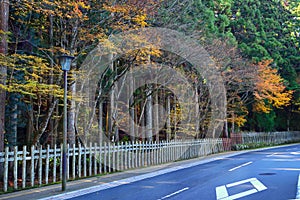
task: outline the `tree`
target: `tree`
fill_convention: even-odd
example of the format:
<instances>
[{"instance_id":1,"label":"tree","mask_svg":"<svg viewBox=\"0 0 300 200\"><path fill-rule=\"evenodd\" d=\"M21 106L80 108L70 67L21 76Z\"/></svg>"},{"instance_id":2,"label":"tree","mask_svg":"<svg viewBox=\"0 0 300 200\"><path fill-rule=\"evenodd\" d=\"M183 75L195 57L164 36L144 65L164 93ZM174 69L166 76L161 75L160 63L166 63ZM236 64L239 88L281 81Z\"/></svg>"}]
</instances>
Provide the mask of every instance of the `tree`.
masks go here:
<instances>
[{"instance_id":1,"label":"tree","mask_svg":"<svg viewBox=\"0 0 300 200\"><path fill-rule=\"evenodd\" d=\"M256 112L270 113L273 107L278 108L283 107L289 105L292 98L293 91L290 90L286 90L286 86L284 84L284 80L280 76L277 69L272 69L270 66L273 60L265 60L267 61L262 61L258 63L257 68L257 79L255 82L255 88L254 92L255 102L253 106L253 111Z\"/></svg>"},{"instance_id":2,"label":"tree","mask_svg":"<svg viewBox=\"0 0 300 200\"><path fill-rule=\"evenodd\" d=\"M6 96L6 92L3 87L1 87L6 85L7 68L6 66L1 64L0 66L0 119L0 152L4 150L4 146L5 122L5 114ZM0 35L1 39L0 44L0 53L1 55L5 55L7 54L8 46L8 42L7 44L8 38L7 39L8 32L8 28L9 8L9 0L1 0L0 5Z\"/></svg>"},{"instance_id":3,"label":"tree","mask_svg":"<svg viewBox=\"0 0 300 200\"><path fill-rule=\"evenodd\" d=\"M273 0L268 2L256 0L234 0L232 7L232 17L230 27L236 39L244 57L248 58L257 63L263 60L273 60L271 67L278 70L278 72L285 81L284 85L286 86L287 90L293 90L293 101L297 101L299 98L299 85L297 79L297 73L299 73L299 61L300 57L299 44L299 38L295 34L297 27L295 24L299 24L299 20L293 13L292 14L282 2ZM274 109L275 113L279 112L287 118L290 118L294 108L285 107L285 112L277 111L276 107L270 107L270 109ZM251 120L252 125L247 125L248 127L252 127L262 122L263 121L255 121ZM253 109L249 106L250 118L253 113L251 113ZM276 120L276 117L271 117L270 119ZM294 117L295 120L298 117Z\"/></svg>"},{"instance_id":4,"label":"tree","mask_svg":"<svg viewBox=\"0 0 300 200\"><path fill-rule=\"evenodd\" d=\"M97 31L99 27L93 28L88 22L89 5L82 1L66 1L62 2L56 1L48 1L38 2L30 0L12 1L11 23L11 28L12 32L10 49L11 53L11 61L16 65L11 65L10 70L12 80L8 88L9 92L17 92L23 95L22 99L26 101L26 106L18 111L27 113L27 136L29 144L43 143L47 141L50 132L53 132L58 126L60 115L58 104L61 93L62 74L58 65L56 56L65 53L71 54L76 56L76 62L82 58L88 49L101 36L101 31ZM74 90L71 90L71 94L68 96L70 100L69 125L69 140L72 145L75 141L74 116ZM42 88L49 93L47 95L40 90L32 91L33 87ZM75 76L75 71L80 67L74 66L69 76ZM25 72L18 80L16 73L21 74ZM71 84L69 88L73 89L76 84ZM52 126L49 125L52 120ZM22 88L23 92L19 90Z\"/></svg>"}]
</instances>

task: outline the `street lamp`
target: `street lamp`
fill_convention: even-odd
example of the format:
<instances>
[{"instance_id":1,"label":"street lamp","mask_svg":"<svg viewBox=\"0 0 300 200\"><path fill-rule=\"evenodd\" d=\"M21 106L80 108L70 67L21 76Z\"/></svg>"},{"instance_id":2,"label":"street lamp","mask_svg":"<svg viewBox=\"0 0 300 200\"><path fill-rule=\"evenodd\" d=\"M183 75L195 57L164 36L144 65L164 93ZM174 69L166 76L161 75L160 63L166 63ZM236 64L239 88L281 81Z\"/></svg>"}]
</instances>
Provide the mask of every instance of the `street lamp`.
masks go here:
<instances>
[{"instance_id":1,"label":"street lamp","mask_svg":"<svg viewBox=\"0 0 300 200\"><path fill-rule=\"evenodd\" d=\"M62 191L65 191L66 189L66 184L67 178L66 174L67 156L66 154L67 150L67 109L67 73L70 69L71 65L71 63L74 58L73 56L66 55L63 55L59 56L59 61L63 71L64 71L64 108L63 127L63 148L62 152L63 156L62 165Z\"/></svg>"}]
</instances>

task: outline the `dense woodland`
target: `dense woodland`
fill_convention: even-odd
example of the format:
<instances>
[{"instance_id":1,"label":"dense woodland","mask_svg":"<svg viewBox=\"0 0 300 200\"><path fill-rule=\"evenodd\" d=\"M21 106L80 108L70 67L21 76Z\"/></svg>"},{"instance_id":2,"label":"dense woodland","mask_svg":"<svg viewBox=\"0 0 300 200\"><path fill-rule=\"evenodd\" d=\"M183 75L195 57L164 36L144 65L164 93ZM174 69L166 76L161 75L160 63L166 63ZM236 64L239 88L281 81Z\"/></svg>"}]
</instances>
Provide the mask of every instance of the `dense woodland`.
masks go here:
<instances>
[{"instance_id":1,"label":"dense woodland","mask_svg":"<svg viewBox=\"0 0 300 200\"><path fill-rule=\"evenodd\" d=\"M58 1L46 0L42 1L32 0L2 0L1 6L0 38L0 152L5 146L58 144L62 141L63 107L63 74L58 59L58 55L67 54L75 57L68 78L68 143L73 144L79 142L85 143L90 139L100 142L105 138L113 142L120 141L146 140L151 141L179 139L186 135L192 138L206 138L211 112L210 94L205 78L193 70L191 63L169 52L165 52L159 49L142 49L134 51L111 62L103 76L99 77L97 103L93 114L98 123L92 125L87 122L85 128L75 126L80 117L75 113L83 102L77 96L76 85L78 76L85 75L81 67L88 54L101 42L114 34L147 27L161 27L179 31L199 42L209 54L222 76L226 90L227 108L223 131L219 135L225 138L238 131L283 131L300 129L300 90L299 86L300 60L300 4L298 0L271 0L267 1L257 0L148 0L70 0ZM130 114L137 126L130 124L129 133L123 130L117 119L122 117L114 100L120 89L114 84L133 66L140 66L148 64L173 68L182 73L190 81L195 94L197 116L183 116L183 106L178 104L178 99L168 88L160 84L148 84L133 90L130 102ZM181 122L184 117L196 119L196 123L188 127L184 127ZM167 116L162 128L158 130L162 114ZM132 79L128 87L132 89L138 80ZM89 132L91 126L99 131Z\"/></svg>"}]
</instances>

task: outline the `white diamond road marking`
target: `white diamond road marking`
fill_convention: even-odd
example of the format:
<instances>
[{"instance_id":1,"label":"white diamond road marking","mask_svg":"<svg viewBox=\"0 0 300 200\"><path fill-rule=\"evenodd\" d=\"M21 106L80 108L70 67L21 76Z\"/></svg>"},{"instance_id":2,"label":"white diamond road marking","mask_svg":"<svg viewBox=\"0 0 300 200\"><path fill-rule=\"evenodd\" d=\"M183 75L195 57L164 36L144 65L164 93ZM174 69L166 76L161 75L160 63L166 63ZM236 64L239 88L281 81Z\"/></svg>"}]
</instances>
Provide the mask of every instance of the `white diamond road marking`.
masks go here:
<instances>
[{"instance_id":1,"label":"white diamond road marking","mask_svg":"<svg viewBox=\"0 0 300 200\"><path fill-rule=\"evenodd\" d=\"M236 199L253 194L267 189L268 188L256 178L251 178L249 179L243 180L236 182L220 186L216 187L216 192L217 200L232 200ZM236 194L229 196L227 189L228 188L234 187L248 182L252 184L254 188L250 190L246 191Z\"/></svg>"}]
</instances>

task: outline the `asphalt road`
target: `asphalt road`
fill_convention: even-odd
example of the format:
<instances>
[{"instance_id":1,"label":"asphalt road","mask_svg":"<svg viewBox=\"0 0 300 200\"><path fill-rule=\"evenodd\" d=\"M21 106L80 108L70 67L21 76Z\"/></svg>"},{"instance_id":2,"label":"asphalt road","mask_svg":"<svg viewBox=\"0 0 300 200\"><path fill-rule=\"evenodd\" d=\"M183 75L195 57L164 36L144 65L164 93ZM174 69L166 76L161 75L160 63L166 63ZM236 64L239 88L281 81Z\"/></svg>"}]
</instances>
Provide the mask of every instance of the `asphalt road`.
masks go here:
<instances>
[{"instance_id":1,"label":"asphalt road","mask_svg":"<svg viewBox=\"0 0 300 200\"><path fill-rule=\"evenodd\" d=\"M296 199L297 194L300 189L299 177L300 169L300 145L283 147L266 150L255 151L227 158L221 158L208 163L182 169L178 169L175 171L140 180L126 181L117 183L118 186L109 186L98 191L73 198L71 199L78 200L146 200L178 199L179 200L228 200L233 199L250 200L281 200Z\"/></svg>"}]
</instances>

